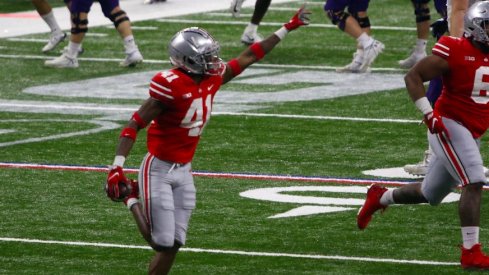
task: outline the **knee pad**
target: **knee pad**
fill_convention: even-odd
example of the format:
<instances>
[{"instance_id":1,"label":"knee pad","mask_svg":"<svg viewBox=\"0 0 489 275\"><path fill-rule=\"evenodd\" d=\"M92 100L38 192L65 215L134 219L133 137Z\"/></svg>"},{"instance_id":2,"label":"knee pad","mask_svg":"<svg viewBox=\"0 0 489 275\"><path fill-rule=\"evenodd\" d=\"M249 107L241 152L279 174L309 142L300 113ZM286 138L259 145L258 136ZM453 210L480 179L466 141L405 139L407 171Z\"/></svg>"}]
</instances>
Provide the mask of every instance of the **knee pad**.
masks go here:
<instances>
[{"instance_id":1,"label":"knee pad","mask_svg":"<svg viewBox=\"0 0 489 275\"><path fill-rule=\"evenodd\" d=\"M129 19L126 14L125 11L121 10L113 14L110 14L109 18L113 23L115 27L116 28L117 28L119 24L125 21L129 21Z\"/></svg>"},{"instance_id":2,"label":"knee pad","mask_svg":"<svg viewBox=\"0 0 489 275\"><path fill-rule=\"evenodd\" d=\"M333 24L338 26L342 31L344 31L346 23L347 18L351 15L343 10L339 11L328 10L326 11L328 16L331 20Z\"/></svg>"},{"instance_id":3,"label":"knee pad","mask_svg":"<svg viewBox=\"0 0 489 275\"><path fill-rule=\"evenodd\" d=\"M429 0L412 0L412 2L414 6L414 12L416 19L416 23L418 23L428 21L431 19L430 14L430 10L427 4L428 4Z\"/></svg>"},{"instance_id":4,"label":"knee pad","mask_svg":"<svg viewBox=\"0 0 489 275\"><path fill-rule=\"evenodd\" d=\"M175 242L175 240L173 234L160 234L157 236L152 236L152 241L155 247L164 248L170 248L174 246Z\"/></svg>"},{"instance_id":5,"label":"knee pad","mask_svg":"<svg viewBox=\"0 0 489 275\"><path fill-rule=\"evenodd\" d=\"M356 19L359 24L359 25L362 29L364 28L368 28L371 26L368 15L367 17L365 17L361 18L357 16L355 16Z\"/></svg>"},{"instance_id":6,"label":"knee pad","mask_svg":"<svg viewBox=\"0 0 489 275\"><path fill-rule=\"evenodd\" d=\"M174 245L172 246L168 246L152 245L153 250L157 251L158 252L163 252L180 248L183 245L175 241Z\"/></svg>"},{"instance_id":7,"label":"knee pad","mask_svg":"<svg viewBox=\"0 0 489 275\"><path fill-rule=\"evenodd\" d=\"M81 20L80 18L80 14L78 13L72 13L71 16L71 21L73 25L71 29L71 33L73 34L84 33L88 31L88 26L87 28L88 23L88 19L85 19Z\"/></svg>"}]
</instances>

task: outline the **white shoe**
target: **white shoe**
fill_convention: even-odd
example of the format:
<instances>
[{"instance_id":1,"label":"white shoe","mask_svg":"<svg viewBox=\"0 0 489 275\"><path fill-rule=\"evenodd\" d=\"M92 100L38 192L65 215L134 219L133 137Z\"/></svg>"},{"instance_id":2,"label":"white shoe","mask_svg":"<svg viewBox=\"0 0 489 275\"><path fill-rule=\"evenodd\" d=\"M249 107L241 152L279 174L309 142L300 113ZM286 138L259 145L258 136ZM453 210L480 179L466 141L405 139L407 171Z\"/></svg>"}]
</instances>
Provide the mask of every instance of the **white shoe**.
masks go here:
<instances>
[{"instance_id":1,"label":"white shoe","mask_svg":"<svg viewBox=\"0 0 489 275\"><path fill-rule=\"evenodd\" d=\"M343 67L336 68L336 72L343 73L361 73L365 72L369 70L368 66L365 71L361 71L361 67L363 59L363 51L362 49L359 54L358 50L353 54L353 58L352 62Z\"/></svg>"},{"instance_id":2,"label":"white shoe","mask_svg":"<svg viewBox=\"0 0 489 275\"><path fill-rule=\"evenodd\" d=\"M404 171L410 174L418 176L425 176L427 173L430 160L432 154L430 150L426 150L425 152L424 159L420 162L416 164L406 165L404 167Z\"/></svg>"},{"instance_id":3,"label":"white shoe","mask_svg":"<svg viewBox=\"0 0 489 275\"><path fill-rule=\"evenodd\" d=\"M240 13L242 5L245 0L232 0L231 3L229 10L230 10L232 17L233 17L237 18L240 17Z\"/></svg>"},{"instance_id":4,"label":"white shoe","mask_svg":"<svg viewBox=\"0 0 489 275\"><path fill-rule=\"evenodd\" d=\"M362 64L360 70L362 71L366 71L377 57L384 49L385 48L384 44L377 40L374 40L370 45L365 48L364 49L364 55Z\"/></svg>"},{"instance_id":5,"label":"white shoe","mask_svg":"<svg viewBox=\"0 0 489 275\"><path fill-rule=\"evenodd\" d=\"M414 66L417 62L427 56L426 52L420 53L412 52L412 54L407 58L403 60L398 61L399 66L402 68L409 69Z\"/></svg>"},{"instance_id":6,"label":"white shoe","mask_svg":"<svg viewBox=\"0 0 489 275\"><path fill-rule=\"evenodd\" d=\"M69 57L67 54L63 53L62 55L54 59L45 61L44 65L48 67L61 68L76 68L79 66L78 61L76 57Z\"/></svg>"},{"instance_id":7,"label":"white shoe","mask_svg":"<svg viewBox=\"0 0 489 275\"><path fill-rule=\"evenodd\" d=\"M257 33L256 32L252 33L250 33L244 32L241 37L241 42L247 45L250 45L256 42L259 42L263 40L263 37Z\"/></svg>"},{"instance_id":8,"label":"white shoe","mask_svg":"<svg viewBox=\"0 0 489 275\"><path fill-rule=\"evenodd\" d=\"M42 48L42 52L45 53L46 53L53 50L56 46L66 39L67 35L66 33L62 32L60 33L51 33L48 43Z\"/></svg>"},{"instance_id":9,"label":"white shoe","mask_svg":"<svg viewBox=\"0 0 489 275\"><path fill-rule=\"evenodd\" d=\"M126 57L121 63L120 61L120 66L125 67L133 67L137 65L138 64L143 62L143 57L139 51L140 50L137 50L133 52L128 54L126 52Z\"/></svg>"}]
</instances>

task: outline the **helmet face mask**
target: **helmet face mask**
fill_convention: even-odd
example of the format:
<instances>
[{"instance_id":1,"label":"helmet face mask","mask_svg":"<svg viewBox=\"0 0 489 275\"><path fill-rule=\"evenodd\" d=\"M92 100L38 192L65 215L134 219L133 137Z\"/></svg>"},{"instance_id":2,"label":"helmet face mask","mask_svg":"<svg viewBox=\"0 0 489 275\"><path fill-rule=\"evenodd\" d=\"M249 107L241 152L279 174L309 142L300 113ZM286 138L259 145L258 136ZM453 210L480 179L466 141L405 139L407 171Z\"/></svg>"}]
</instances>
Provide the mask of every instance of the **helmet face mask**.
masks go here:
<instances>
[{"instance_id":1,"label":"helmet face mask","mask_svg":"<svg viewBox=\"0 0 489 275\"><path fill-rule=\"evenodd\" d=\"M489 46L489 34L488 36L489 28L489 2L481 1L482 2L477 2L470 7L467 11L464 18L465 33L476 41Z\"/></svg>"},{"instance_id":2,"label":"helmet face mask","mask_svg":"<svg viewBox=\"0 0 489 275\"><path fill-rule=\"evenodd\" d=\"M170 41L168 48L171 64L191 74L208 75L219 75L224 71L225 65L219 55L220 46L217 41L214 40L213 37L204 30L196 27L192 27L183 30L177 33Z\"/></svg>"}]
</instances>

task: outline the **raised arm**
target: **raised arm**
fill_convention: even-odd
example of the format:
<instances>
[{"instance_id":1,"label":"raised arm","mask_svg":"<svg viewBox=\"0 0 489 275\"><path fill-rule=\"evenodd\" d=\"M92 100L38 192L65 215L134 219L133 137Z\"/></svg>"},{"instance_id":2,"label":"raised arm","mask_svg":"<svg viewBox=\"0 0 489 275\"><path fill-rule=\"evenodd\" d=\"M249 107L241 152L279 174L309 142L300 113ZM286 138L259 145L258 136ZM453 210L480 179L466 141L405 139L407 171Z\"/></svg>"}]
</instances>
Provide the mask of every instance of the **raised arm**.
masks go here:
<instances>
[{"instance_id":1,"label":"raised arm","mask_svg":"<svg viewBox=\"0 0 489 275\"><path fill-rule=\"evenodd\" d=\"M311 12L307 11L303 5L290 20L288 23L284 24L281 28L264 40L253 44L246 49L237 57L228 62L223 79L223 83L226 83L238 75L248 67L263 58L268 53L290 32L304 25L308 25Z\"/></svg>"}]
</instances>

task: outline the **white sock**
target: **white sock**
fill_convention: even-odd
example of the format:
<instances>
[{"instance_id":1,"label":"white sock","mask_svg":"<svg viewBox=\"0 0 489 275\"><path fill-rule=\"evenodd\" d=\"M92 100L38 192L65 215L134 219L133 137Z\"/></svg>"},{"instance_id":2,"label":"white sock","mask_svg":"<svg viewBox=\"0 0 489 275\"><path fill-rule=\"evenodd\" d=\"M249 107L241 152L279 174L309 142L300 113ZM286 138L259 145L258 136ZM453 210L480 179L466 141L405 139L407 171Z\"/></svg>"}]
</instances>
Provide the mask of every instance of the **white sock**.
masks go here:
<instances>
[{"instance_id":1,"label":"white sock","mask_svg":"<svg viewBox=\"0 0 489 275\"><path fill-rule=\"evenodd\" d=\"M76 58L81 47L81 44L79 43L75 43L71 41L70 41L68 45L68 47L67 56L72 58Z\"/></svg>"},{"instance_id":2,"label":"white sock","mask_svg":"<svg viewBox=\"0 0 489 275\"><path fill-rule=\"evenodd\" d=\"M385 206L390 205L395 203L393 197L393 193L394 189L388 189L382 196L380 199L380 203Z\"/></svg>"},{"instance_id":3,"label":"white sock","mask_svg":"<svg viewBox=\"0 0 489 275\"><path fill-rule=\"evenodd\" d=\"M425 39L417 39L415 50L415 52L421 54L426 52L427 40Z\"/></svg>"},{"instance_id":4,"label":"white sock","mask_svg":"<svg viewBox=\"0 0 489 275\"><path fill-rule=\"evenodd\" d=\"M479 243L479 226L470 226L466 227L461 227L463 242L463 246L465 249L469 249L473 247L474 245Z\"/></svg>"},{"instance_id":5,"label":"white sock","mask_svg":"<svg viewBox=\"0 0 489 275\"><path fill-rule=\"evenodd\" d=\"M364 49L371 45L373 42L375 40L366 33L364 32L357 38L357 42L362 45L363 50Z\"/></svg>"},{"instance_id":6,"label":"white sock","mask_svg":"<svg viewBox=\"0 0 489 275\"><path fill-rule=\"evenodd\" d=\"M123 41L124 41L125 52L129 54L130 53L134 52L137 50L137 46L135 42L134 36L133 35L129 35L125 37L124 37Z\"/></svg>"},{"instance_id":7,"label":"white sock","mask_svg":"<svg viewBox=\"0 0 489 275\"><path fill-rule=\"evenodd\" d=\"M247 27L246 27L244 32L247 33L256 33L258 28L258 25L251 23L249 23Z\"/></svg>"},{"instance_id":8,"label":"white sock","mask_svg":"<svg viewBox=\"0 0 489 275\"><path fill-rule=\"evenodd\" d=\"M61 32L61 29L58 24L56 20L52 11L40 17L44 20L51 30L51 32Z\"/></svg>"}]
</instances>

